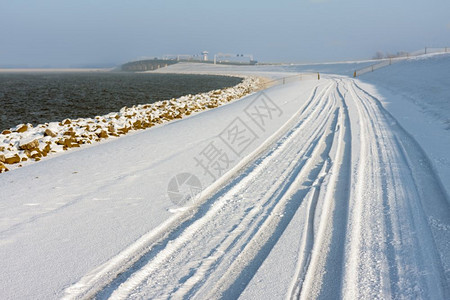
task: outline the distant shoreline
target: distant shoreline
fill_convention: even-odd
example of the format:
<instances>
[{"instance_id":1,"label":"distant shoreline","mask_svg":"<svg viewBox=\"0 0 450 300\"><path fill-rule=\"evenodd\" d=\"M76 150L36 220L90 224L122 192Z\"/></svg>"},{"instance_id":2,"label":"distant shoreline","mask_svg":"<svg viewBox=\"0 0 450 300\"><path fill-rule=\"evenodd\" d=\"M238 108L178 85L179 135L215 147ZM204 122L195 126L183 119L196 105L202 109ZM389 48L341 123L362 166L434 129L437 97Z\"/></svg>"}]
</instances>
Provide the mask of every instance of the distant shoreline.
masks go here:
<instances>
[{"instance_id":1,"label":"distant shoreline","mask_svg":"<svg viewBox=\"0 0 450 300\"><path fill-rule=\"evenodd\" d=\"M247 76L241 82L236 85L194 94L187 95L146 104L137 104L130 107L124 106L120 110L102 115L98 115L94 117L66 118L64 120L47 122L33 126L29 123L23 123L11 128L0 131L0 173L8 171L21 166L26 162L33 160L37 161L51 153L63 151L86 144L91 144L112 137L118 137L134 131L141 130L188 116L192 114L214 108L242 98L247 95L256 92L259 88L259 78ZM29 139L32 144L24 147L24 143L29 144Z\"/></svg>"},{"instance_id":2,"label":"distant shoreline","mask_svg":"<svg viewBox=\"0 0 450 300\"><path fill-rule=\"evenodd\" d=\"M65 73L74 72L78 73L87 72L108 72L114 70L114 68L9 68L0 68L0 73L38 73L36 72L43 73Z\"/></svg>"},{"instance_id":3,"label":"distant shoreline","mask_svg":"<svg viewBox=\"0 0 450 300\"><path fill-rule=\"evenodd\" d=\"M241 82L242 78L237 79L226 76L219 76L167 74L138 74L125 72L91 71L82 70L78 72L53 70L53 72L0 72L0 102L2 109L0 116L0 130L7 129L22 123L30 123L34 125L55 121L59 121L66 118L93 117L116 111L123 107L151 103L179 97L184 95L201 93L233 86Z\"/></svg>"}]
</instances>

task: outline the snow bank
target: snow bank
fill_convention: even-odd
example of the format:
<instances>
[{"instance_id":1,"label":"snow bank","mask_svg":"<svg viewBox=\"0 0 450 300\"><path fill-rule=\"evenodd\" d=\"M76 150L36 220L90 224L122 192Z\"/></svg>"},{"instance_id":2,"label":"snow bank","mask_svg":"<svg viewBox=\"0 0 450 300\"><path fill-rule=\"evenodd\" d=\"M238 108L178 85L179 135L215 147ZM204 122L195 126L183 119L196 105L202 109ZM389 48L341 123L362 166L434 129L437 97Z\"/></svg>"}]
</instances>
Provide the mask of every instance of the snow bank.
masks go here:
<instances>
[{"instance_id":1,"label":"snow bank","mask_svg":"<svg viewBox=\"0 0 450 300\"><path fill-rule=\"evenodd\" d=\"M257 90L260 86L260 81L257 77L247 76L243 81L234 87L215 90L205 93L184 96L168 100L160 101L151 104L139 105L131 107L124 107L118 112L114 112L93 118L66 119L60 122L45 123L34 127L30 124L21 124L8 130L4 130L0 135L0 173L22 166L21 163L40 160L48 155L84 145L94 143L112 137L118 137L132 131L141 130L176 119L180 119L193 113L217 107L221 105L240 98Z\"/></svg>"},{"instance_id":2,"label":"snow bank","mask_svg":"<svg viewBox=\"0 0 450 300\"><path fill-rule=\"evenodd\" d=\"M394 65L358 77L358 81L364 84L364 88L377 95L385 108L392 114L405 130L409 132L425 151L449 196L450 194L450 159L449 155L450 143L450 79L449 75L450 65L450 54L429 54L399 62Z\"/></svg>"},{"instance_id":3,"label":"snow bank","mask_svg":"<svg viewBox=\"0 0 450 300\"><path fill-rule=\"evenodd\" d=\"M447 129L450 129L450 80L449 76L450 64L450 54L430 54L402 61L395 64L387 68L378 70L372 73L366 74L360 78L363 82L376 83L377 87L386 89L393 93L406 99L421 108L427 114L439 119Z\"/></svg>"},{"instance_id":4,"label":"snow bank","mask_svg":"<svg viewBox=\"0 0 450 300\"><path fill-rule=\"evenodd\" d=\"M366 61L356 61L315 64L272 64L266 65L244 66L203 64L182 62L150 72L155 73L170 73L193 74L207 74L222 75L226 74L262 76L273 79L278 79L281 77L291 76L293 74L306 74L311 73L314 77L318 74L316 73L349 76L353 76L354 71L373 64L377 61L370 60Z\"/></svg>"}]
</instances>

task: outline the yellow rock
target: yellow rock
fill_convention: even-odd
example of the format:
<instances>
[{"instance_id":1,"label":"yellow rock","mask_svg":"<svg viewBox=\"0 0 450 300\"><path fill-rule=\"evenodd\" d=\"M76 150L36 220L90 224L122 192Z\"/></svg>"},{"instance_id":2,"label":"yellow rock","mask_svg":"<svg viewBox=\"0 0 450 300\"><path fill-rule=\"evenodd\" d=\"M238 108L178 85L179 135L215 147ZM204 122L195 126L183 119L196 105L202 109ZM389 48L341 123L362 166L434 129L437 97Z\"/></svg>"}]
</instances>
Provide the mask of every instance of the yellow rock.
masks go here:
<instances>
[{"instance_id":1,"label":"yellow rock","mask_svg":"<svg viewBox=\"0 0 450 300\"><path fill-rule=\"evenodd\" d=\"M142 122L139 120L138 120L133 123L133 127L136 131L137 130L142 128Z\"/></svg>"},{"instance_id":2,"label":"yellow rock","mask_svg":"<svg viewBox=\"0 0 450 300\"><path fill-rule=\"evenodd\" d=\"M63 135L68 136L75 137L76 135L76 134L71 127L69 130L63 133ZM71 129L73 130L70 130Z\"/></svg>"},{"instance_id":3,"label":"yellow rock","mask_svg":"<svg viewBox=\"0 0 450 300\"><path fill-rule=\"evenodd\" d=\"M77 145L77 140L72 137L67 137L69 138L61 139L56 141L56 144L61 145L63 145L63 150L67 150L67 148L69 148L73 146L73 143L76 143Z\"/></svg>"},{"instance_id":4,"label":"yellow rock","mask_svg":"<svg viewBox=\"0 0 450 300\"><path fill-rule=\"evenodd\" d=\"M33 140L27 143L21 144L19 145L19 149L24 150L31 150L35 149L39 147L39 141L36 139Z\"/></svg>"},{"instance_id":5,"label":"yellow rock","mask_svg":"<svg viewBox=\"0 0 450 300\"><path fill-rule=\"evenodd\" d=\"M108 133L104 130L101 130L98 134L97 132L97 136L100 138L106 138L108 137Z\"/></svg>"},{"instance_id":6,"label":"yellow rock","mask_svg":"<svg viewBox=\"0 0 450 300\"><path fill-rule=\"evenodd\" d=\"M28 126L26 125L24 125L20 127L17 131L18 133L22 133L28 130Z\"/></svg>"},{"instance_id":7,"label":"yellow rock","mask_svg":"<svg viewBox=\"0 0 450 300\"><path fill-rule=\"evenodd\" d=\"M121 134L125 134L129 132L128 131L131 129L127 127L122 127L124 128L121 128L117 130L117 133Z\"/></svg>"},{"instance_id":8,"label":"yellow rock","mask_svg":"<svg viewBox=\"0 0 450 300\"><path fill-rule=\"evenodd\" d=\"M47 144L42 151L44 156L45 156L51 151L51 147L50 144Z\"/></svg>"},{"instance_id":9,"label":"yellow rock","mask_svg":"<svg viewBox=\"0 0 450 300\"><path fill-rule=\"evenodd\" d=\"M47 128L44 133L44 136L56 137L58 135L55 133L51 130Z\"/></svg>"},{"instance_id":10,"label":"yellow rock","mask_svg":"<svg viewBox=\"0 0 450 300\"><path fill-rule=\"evenodd\" d=\"M63 145L68 148L72 147L72 139L70 138L66 138L63 143L64 143Z\"/></svg>"},{"instance_id":11,"label":"yellow rock","mask_svg":"<svg viewBox=\"0 0 450 300\"><path fill-rule=\"evenodd\" d=\"M149 128L153 126L153 123L151 122L143 122L142 127L145 128Z\"/></svg>"},{"instance_id":12,"label":"yellow rock","mask_svg":"<svg viewBox=\"0 0 450 300\"><path fill-rule=\"evenodd\" d=\"M10 157L6 157L5 162L7 164L15 164L20 162L21 160L20 156L17 154L13 155L15 156Z\"/></svg>"},{"instance_id":13,"label":"yellow rock","mask_svg":"<svg viewBox=\"0 0 450 300\"><path fill-rule=\"evenodd\" d=\"M33 151L31 155L31 158L35 159L37 158L41 158L42 156L42 155L39 150L39 152L37 151Z\"/></svg>"},{"instance_id":14,"label":"yellow rock","mask_svg":"<svg viewBox=\"0 0 450 300\"><path fill-rule=\"evenodd\" d=\"M10 170L4 165L4 164L0 162L0 173L6 172Z\"/></svg>"}]
</instances>

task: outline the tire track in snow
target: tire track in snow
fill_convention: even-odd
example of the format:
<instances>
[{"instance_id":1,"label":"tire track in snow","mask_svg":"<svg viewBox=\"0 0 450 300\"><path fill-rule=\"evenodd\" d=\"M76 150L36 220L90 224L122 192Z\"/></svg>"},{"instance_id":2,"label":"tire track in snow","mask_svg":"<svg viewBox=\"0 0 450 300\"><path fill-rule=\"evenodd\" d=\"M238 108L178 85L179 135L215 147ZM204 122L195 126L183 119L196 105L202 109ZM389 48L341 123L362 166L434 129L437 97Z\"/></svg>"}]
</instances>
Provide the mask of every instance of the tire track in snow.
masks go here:
<instances>
[{"instance_id":1,"label":"tire track in snow","mask_svg":"<svg viewBox=\"0 0 450 300\"><path fill-rule=\"evenodd\" d=\"M336 99L328 97L328 99L333 105L333 109L329 111L322 111L323 115L331 118L323 139L315 146L315 155L311 155L308 159L307 166L298 174L290 188L283 196L277 205L277 209L282 212L283 218L280 220L271 219L262 225L258 233L257 237L249 242L244 250L236 259L227 272L221 279L215 287L206 298L237 298L244 289L254 274L266 258L281 236L305 198L311 189L315 188L315 178L320 178L325 175L320 171L330 169L326 166L329 162L329 154L332 149L332 142L337 131L337 126L338 114L336 111Z\"/></svg>"},{"instance_id":2,"label":"tire track in snow","mask_svg":"<svg viewBox=\"0 0 450 300\"><path fill-rule=\"evenodd\" d=\"M332 163L321 173L325 176L317 178L317 186L311 199L313 211L309 214L304 236L305 241L300 252L299 264L297 270L297 274L288 294L290 299L305 298L331 298L338 297L341 286L341 280L343 272L344 253L343 253L347 222L351 158L351 130L348 109L343 95L340 88L339 82L334 93L334 97L339 100L338 115L339 113L338 129L332 144L333 148L328 159ZM320 214L316 215L315 208L319 199L323 202ZM314 232L314 225L318 226L317 233Z\"/></svg>"},{"instance_id":3,"label":"tire track in snow","mask_svg":"<svg viewBox=\"0 0 450 300\"><path fill-rule=\"evenodd\" d=\"M155 257L157 253L162 251L169 246L169 241L173 240L198 219L203 217L213 205L215 200L209 200L205 197L216 194L216 198L222 195L229 187L238 183L245 177L245 174L238 175L240 171L243 167L251 169L256 167L262 161L261 154L265 149L269 149L268 157L274 150L270 150L271 147L277 147L283 144L284 139L289 138L293 131L292 127L300 127L314 119L310 114L315 110L317 114L323 108L324 102L324 95L328 93L331 88L330 84L325 88L321 88L320 93L317 87L312 93L310 98L305 104L294 116L253 153L247 157L228 174L223 175L223 180L233 179L229 185L221 188L222 183L218 183L210 187L201 194L206 198L198 202L198 206L192 208L181 216L179 214L175 220L170 220L155 230L150 232L110 261L98 267L84 277L77 283L66 289L66 299L90 298L96 295L102 297L107 297L123 282L127 280L127 278L140 269L149 261ZM249 163L254 159L257 159L252 164ZM312 149L305 149L309 152ZM317 108L319 104L323 106ZM275 146L272 145L276 142Z\"/></svg>"},{"instance_id":4,"label":"tire track in snow","mask_svg":"<svg viewBox=\"0 0 450 300\"><path fill-rule=\"evenodd\" d=\"M382 106L378 99L368 93L352 79L336 78L325 88L319 85L305 104L284 126L243 162L223 177L221 183L211 187L198 204L173 222L151 233L104 266L94 271L68 291L68 298L90 297L119 299L134 298L237 298L251 282L264 262L271 259L270 255L299 209L305 209L298 216L305 215L304 227L298 229L301 242L291 280L286 288L286 296L291 299L330 298L449 298L450 253L450 208L447 196L427 157L417 143Z\"/></svg>"},{"instance_id":5,"label":"tire track in snow","mask_svg":"<svg viewBox=\"0 0 450 300\"><path fill-rule=\"evenodd\" d=\"M438 219L445 223L449 220L448 202L437 177L429 166L428 160L418 144L406 133L381 105L377 99L371 96L352 81L349 85L350 93L359 115L361 138L361 149L359 155L358 170L354 175L354 188L351 199L353 208L350 220L350 232L346 244L347 256L344 297L355 298L394 298L409 297L442 299L448 297L448 283L445 277L445 272L439 253L443 254L449 250L443 247L439 250L436 246L427 218L432 209L424 210L423 203L442 211ZM448 232L445 241L449 240Z\"/></svg>"},{"instance_id":6,"label":"tire track in snow","mask_svg":"<svg viewBox=\"0 0 450 300\"><path fill-rule=\"evenodd\" d=\"M203 288L211 284L215 285L221 274L230 270L229 266L237 256L246 252L247 244L251 241L255 241L255 233L259 232L264 220L277 220L282 212L274 213L274 208L290 188L296 175L310 162L309 156L317 155L316 145L322 145L327 136L322 133L328 129L331 121L328 114L322 114L327 110L332 111L334 103L327 101L328 92L323 96L313 99L312 104L300 117L300 121L278 144L275 150L271 150L248 171L244 171L244 176L225 189L205 215L198 219L178 236L172 239L171 245L156 255L155 258L119 286L112 294L110 298L139 297L166 297L199 294L196 290L199 282ZM232 268L237 274L243 274L236 268ZM228 280L222 280L227 285L233 283ZM294 142L300 147L291 147ZM207 273L212 268L215 273Z\"/></svg>"},{"instance_id":7,"label":"tire track in snow","mask_svg":"<svg viewBox=\"0 0 450 300\"><path fill-rule=\"evenodd\" d=\"M449 228L450 212L447 198L441 184L425 154L414 140L382 106L378 100L357 86L352 80L343 79L337 88L342 100L350 106L348 114L350 138L346 138L351 156L343 167L349 166L344 176L337 180L337 186L346 186L351 189L342 195L346 201L339 202L339 197L333 196L329 203L349 204L347 218L344 210L336 204L336 210L327 209L324 204L325 194L336 191L330 178L335 164L326 165L320 174L326 174L323 179L319 176L316 180L317 184L305 199L304 222L303 233L298 236L303 240L298 250L297 268L286 297L290 299L371 298L417 298L448 299L449 249L450 232ZM323 229L333 222L330 238ZM330 162L339 161L336 156L330 156ZM271 260L283 258L268 256ZM270 290L269 295L258 294L270 299ZM333 214L327 214L323 212L332 210ZM339 225L345 227L339 231ZM342 172L341 168L337 167L338 172ZM255 286L264 285L259 282Z\"/></svg>"}]
</instances>

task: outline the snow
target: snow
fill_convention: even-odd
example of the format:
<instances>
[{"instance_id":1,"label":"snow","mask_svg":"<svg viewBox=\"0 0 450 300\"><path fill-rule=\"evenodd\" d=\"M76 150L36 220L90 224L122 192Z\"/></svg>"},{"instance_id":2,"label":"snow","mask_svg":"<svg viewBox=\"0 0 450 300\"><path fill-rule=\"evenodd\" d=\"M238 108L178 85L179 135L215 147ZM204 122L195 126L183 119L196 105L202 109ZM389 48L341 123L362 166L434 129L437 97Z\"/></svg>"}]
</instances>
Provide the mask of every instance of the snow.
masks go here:
<instances>
[{"instance_id":1,"label":"snow","mask_svg":"<svg viewBox=\"0 0 450 300\"><path fill-rule=\"evenodd\" d=\"M372 65L378 61L369 60L367 61L358 61L336 62L317 64L290 64L268 65L242 66L222 65L218 64L216 65L192 63L179 63L151 72L164 73L174 73L227 74L248 74L262 76L275 79L280 77L289 76L289 74L302 74L315 73L334 74L348 76L353 76L353 71Z\"/></svg>"},{"instance_id":2,"label":"snow","mask_svg":"<svg viewBox=\"0 0 450 300\"><path fill-rule=\"evenodd\" d=\"M361 80L365 82L376 84L377 88L381 88L388 89L392 94L396 94L403 98L420 107L422 111L441 120L450 130L450 117L448 113L450 110L450 103L449 99L450 89L448 74L450 67L450 54L428 55L401 61L390 67L362 76Z\"/></svg>"},{"instance_id":3,"label":"snow","mask_svg":"<svg viewBox=\"0 0 450 300\"><path fill-rule=\"evenodd\" d=\"M213 109L100 143L61 153L0 175L0 255L0 294L2 298L59 298L74 299L95 297L102 299L190 297L211 299L220 297L249 299L310 298L421 298L448 299L450 278L450 205L449 201L450 181L450 140L446 123L449 81L444 69L450 62L450 57L443 55L406 61L354 79L343 76L323 74L318 81L315 73L331 66L315 65L306 67L315 76L292 77L269 88ZM158 72L253 75L276 79L297 74L301 67L272 66L250 67L176 64ZM201 184L202 192L188 190L192 197L181 206L170 200L170 180L196 177ZM333 73L346 74L354 65L350 63L333 65ZM185 173L192 177L175 176Z\"/></svg>"},{"instance_id":4,"label":"snow","mask_svg":"<svg viewBox=\"0 0 450 300\"><path fill-rule=\"evenodd\" d=\"M387 68L380 69L375 72L361 76L360 81L370 85L365 85L366 89L376 93L387 109L414 138L426 152L428 157L432 162L448 195L450 195L450 159L449 155L450 143L450 79L449 75L450 65L450 54L429 54L397 63Z\"/></svg>"}]
</instances>

